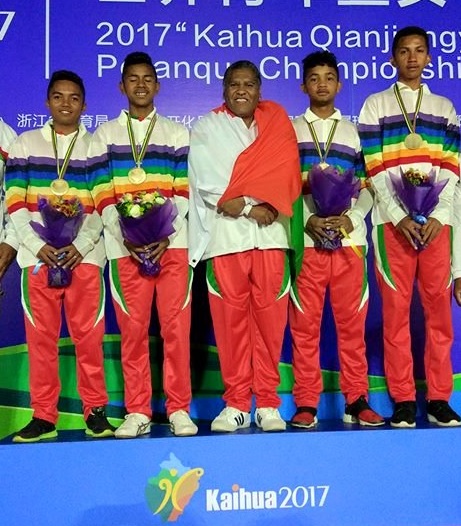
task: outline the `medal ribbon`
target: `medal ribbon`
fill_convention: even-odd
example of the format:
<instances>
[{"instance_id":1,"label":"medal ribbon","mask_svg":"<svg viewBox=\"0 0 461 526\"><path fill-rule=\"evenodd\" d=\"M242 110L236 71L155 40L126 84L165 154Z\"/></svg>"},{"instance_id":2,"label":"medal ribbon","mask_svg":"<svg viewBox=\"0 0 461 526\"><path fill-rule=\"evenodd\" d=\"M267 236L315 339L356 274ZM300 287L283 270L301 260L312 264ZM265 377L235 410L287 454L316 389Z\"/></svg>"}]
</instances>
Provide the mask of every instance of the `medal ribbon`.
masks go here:
<instances>
[{"instance_id":1,"label":"medal ribbon","mask_svg":"<svg viewBox=\"0 0 461 526\"><path fill-rule=\"evenodd\" d=\"M414 114L413 123L410 122L409 115L406 109L399 89L396 82L393 87L394 93L410 133L416 133L416 122L419 111L421 106L423 95L423 87L424 86L420 85Z\"/></svg>"},{"instance_id":2,"label":"medal ribbon","mask_svg":"<svg viewBox=\"0 0 461 526\"><path fill-rule=\"evenodd\" d=\"M64 156L63 162L61 166L59 164L59 157L57 143L57 134L55 130L53 125L51 125L51 131L53 148L56 161L56 164L58 179L63 179L70 161L71 155L77 139L79 134L79 128L77 131L68 147L66 152Z\"/></svg>"},{"instance_id":3,"label":"medal ribbon","mask_svg":"<svg viewBox=\"0 0 461 526\"><path fill-rule=\"evenodd\" d=\"M157 113L153 116L150 122L144 138L140 149L138 151L135 139L131 122L131 117L127 113L127 129L131 147L132 151L133 158L137 167L139 168L144 158L151 135L157 120Z\"/></svg>"},{"instance_id":4,"label":"medal ribbon","mask_svg":"<svg viewBox=\"0 0 461 526\"><path fill-rule=\"evenodd\" d=\"M343 237L349 241L350 245L351 248L358 257L362 259L363 255L359 248L354 244L350 236L349 235L343 227L342 228L341 226L340 231Z\"/></svg>"},{"instance_id":5,"label":"medal ribbon","mask_svg":"<svg viewBox=\"0 0 461 526\"><path fill-rule=\"evenodd\" d=\"M328 154L339 122L339 120L335 120L333 125L330 130L327 140L325 143L325 149L323 155L322 153L320 143L318 137L312 124L306 120L308 127L315 145L317 151L320 158L321 163L325 163ZM360 258L362 258L362 253L352 241L345 229L341 227L340 231L343 237L349 240L350 246L356 255Z\"/></svg>"},{"instance_id":6,"label":"medal ribbon","mask_svg":"<svg viewBox=\"0 0 461 526\"><path fill-rule=\"evenodd\" d=\"M324 153L322 155L322 151L319 140L314 128L313 123L306 121L320 159L320 163L325 163L328 154L332 143L334 135L336 131L339 121L335 119L325 143Z\"/></svg>"}]
</instances>

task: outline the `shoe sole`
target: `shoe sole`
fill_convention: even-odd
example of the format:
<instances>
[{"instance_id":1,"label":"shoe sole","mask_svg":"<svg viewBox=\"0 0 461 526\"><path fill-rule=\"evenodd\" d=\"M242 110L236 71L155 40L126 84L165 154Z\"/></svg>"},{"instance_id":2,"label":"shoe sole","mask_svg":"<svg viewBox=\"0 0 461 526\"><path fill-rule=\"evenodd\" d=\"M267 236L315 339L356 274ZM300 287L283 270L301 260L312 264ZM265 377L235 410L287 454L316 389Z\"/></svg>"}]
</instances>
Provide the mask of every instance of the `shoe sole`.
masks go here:
<instances>
[{"instance_id":1,"label":"shoe sole","mask_svg":"<svg viewBox=\"0 0 461 526\"><path fill-rule=\"evenodd\" d=\"M377 423L371 423L357 418L351 415L344 414L343 419L343 423L348 424L358 424L362 426L371 427L377 427L385 425L385 421L375 422Z\"/></svg>"},{"instance_id":2,"label":"shoe sole","mask_svg":"<svg viewBox=\"0 0 461 526\"><path fill-rule=\"evenodd\" d=\"M114 433L115 438L121 438L125 439L126 438L135 438L143 436L150 433L150 427L152 426L148 425L150 426L146 429L136 434L129 434L122 431L119 433L117 433L117 429Z\"/></svg>"},{"instance_id":3,"label":"shoe sole","mask_svg":"<svg viewBox=\"0 0 461 526\"><path fill-rule=\"evenodd\" d=\"M318 422L318 420L316 416L314 420L311 424L304 424L290 421L289 424L293 427L305 429L311 429L317 426Z\"/></svg>"},{"instance_id":4,"label":"shoe sole","mask_svg":"<svg viewBox=\"0 0 461 526\"><path fill-rule=\"evenodd\" d=\"M225 433L226 432L228 433L236 431L240 429L245 429L250 427L250 423L246 424L240 425L239 426L231 427L222 426L219 424L215 425L211 424L211 431L214 432L221 432Z\"/></svg>"},{"instance_id":5,"label":"shoe sole","mask_svg":"<svg viewBox=\"0 0 461 526\"><path fill-rule=\"evenodd\" d=\"M396 423L391 421L390 423L391 427L404 429L405 428L414 428L416 427L416 423L411 423L404 421Z\"/></svg>"},{"instance_id":6,"label":"shoe sole","mask_svg":"<svg viewBox=\"0 0 461 526\"><path fill-rule=\"evenodd\" d=\"M268 428L268 427L265 428L261 426L257 426L264 432L281 432L286 431L286 426L284 427L272 427Z\"/></svg>"},{"instance_id":7,"label":"shoe sole","mask_svg":"<svg viewBox=\"0 0 461 526\"><path fill-rule=\"evenodd\" d=\"M115 432L114 430L110 430L110 429L105 430L100 433L96 433L89 429L85 429L85 435L92 438L102 438L113 437Z\"/></svg>"},{"instance_id":8,"label":"shoe sole","mask_svg":"<svg viewBox=\"0 0 461 526\"><path fill-rule=\"evenodd\" d=\"M456 420L452 420L448 423L442 422L438 420L432 415L428 414L427 417L429 422L437 425L441 427L457 427L461 426L461 422L460 422Z\"/></svg>"},{"instance_id":9,"label":"shoe sole","mask_svg":"<svg viewBox=\"0 0 461 526\"><path fill-rule=\"evenodd\" d=\"M175 432L173 426L170 426L170 429L173 434L178 437L181 437L194 436L198 433L198 429L190 427L179 432Z\"/></svg>"},{"instance_id":10,"label":"shoe sole","mask_svg":"<svg viewBox=\"0 0 461 526\"><path fill-rule=\"evenodd\" d=\"M258 428L265 432L278 432L285 431L286 429L286 423L278 423L278 422L264 426L256 422Z\"/></svg>"},{"instance_id":11,"label":"shoe sole","mask_svg":"<svg viewBox=\"0 0 461 526\"><path fill-rule=\"evenodd\" d=\"M14 436L12 440L15 443L31 443L38 442L42 440L49 440L55 438L57 438L58 434L56 430L51 432L47 433L41 435L37 437L29 438L24 438L18 435Z\"/></svg>"}]
</instances>

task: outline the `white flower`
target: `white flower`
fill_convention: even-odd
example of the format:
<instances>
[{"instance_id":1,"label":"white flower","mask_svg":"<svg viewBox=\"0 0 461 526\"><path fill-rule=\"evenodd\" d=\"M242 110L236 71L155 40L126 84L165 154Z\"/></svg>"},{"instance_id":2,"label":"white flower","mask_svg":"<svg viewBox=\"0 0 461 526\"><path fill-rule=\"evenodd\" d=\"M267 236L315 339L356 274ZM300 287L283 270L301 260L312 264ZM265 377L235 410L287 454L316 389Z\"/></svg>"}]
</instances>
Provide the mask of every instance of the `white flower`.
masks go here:
<instances>
[{"instance_id":1,"label":"white flower","mask_svg":"<svg viewBox=\"0 0 461 526\"><path fill-rule=\"evenodd\" d=\"M155 204L162 205L164 204L166 200L163 196L159 195L157 196L156 196L154 200Z\"/></svg>"},{"instance_id":2,"label":"white flower","mask_svg":"<svg viewBox=\"0 0 461 526\"><path fill-rule=\"evenodd\" d=\"M140 206L141 205L135 204L130 208L129 212L129 216L134 218L139 217L142 215L142 210Z\"/></svg>"},{"instance_id":3,"label":"white flower","mask_svg":"<svg viewBox=\"0 0 461 526\"><path fill-rule=\"evenodd\" d=\"M148 203L154 203L155 197L156 196L152 193L146 193L143 197L143 202Z\"/></svg>"}]
</instances>

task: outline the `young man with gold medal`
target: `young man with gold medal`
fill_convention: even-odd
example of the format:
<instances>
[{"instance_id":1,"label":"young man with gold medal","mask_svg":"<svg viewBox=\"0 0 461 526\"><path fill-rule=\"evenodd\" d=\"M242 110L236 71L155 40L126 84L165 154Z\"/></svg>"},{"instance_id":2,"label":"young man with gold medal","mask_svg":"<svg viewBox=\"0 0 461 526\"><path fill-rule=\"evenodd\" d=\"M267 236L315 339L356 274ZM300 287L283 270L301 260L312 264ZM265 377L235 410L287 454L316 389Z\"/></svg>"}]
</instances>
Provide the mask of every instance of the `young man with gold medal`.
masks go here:
<instances>
[{"instance_id":1,"label":"young man with gold medal","mask_svg":"<svg viewBox=\"0 0 461 526\"><path fill-rule=\"evenodd\" d=\"M125 387L125 404L127 411L124 423L115 431L116 438L132 438L150 433L152 413L151 403L152 393L149 346L149 329L152 305L155 299L163 341L164 360L163 371L163 385L166 396L166 411L172 432L178 437L197 434L197 427L189 417L189 406L191 399L190 360L190 298L191 276L188 265L187 232L188 199L187 158L189 147L189 134L186 128L158 114L153 102L160 88L155 68L149 55L142 52L129 53L124 62L120 90L127 98L128 110L123 110L117 118L100 126L93 136L88 157L88 177L95 204L102 217L107 254L110 264L111 291L118 323L121 333L121 356ZM124 194L159 191L165 198L173 200L179 212L174 224L175 234L146 246L137 246L123 238L116 205ZM161 272L155 276L141 276L138 267L142 255L150 258L153 263L161 261Z\"/></svg>"},{"instance_id":2,"label":"young man with gold medal","mask_svg":"<svg viewBox=\"0 0 461 526\"><path fill-rule=\"evenodd\" d=\"M358 119L368 177L375 192L375 201L372 213L373 235L378 283L382 294L385 371L390 394L395 404L390 426L401 428L415 427L417 406L409 319L414 281L416 280L424 311L425 323L425 335L424 364L427 387L425 412L429 421L440 426L461 426L461 419L448 404L453 388L452 369L450 355L453 338L451 315L450 237L453 220L453 193L459 178L459 126L456 112L450 100L432 93L422 81L423 71L430 61L428 34L422 28L409 26L397 31L393 42L391 63L397 68L398 81L387 90L368 96ZM392 190L390 174L400 177L411 168L426 174L435 172L435 182L447 180L435 207L423 225L416 222L403 207Z\"/></svg>"},{"instance_id":3,"label":"young man with gold medal","mask_svg":"<svg viewBox=\"0 0 461 526\"><path fill-rule=\"evenodd\" d=\"M24 132L11 147L7 164L6 179L6 196L8 211L19 241L17 261L22 270L22 300L30 367L30 392L33 417L29 424L18 432L13 440L17 442L32 442L57 437L56 425L58 418L57 406L60 392L58 347L62 320L61 313L64 309L69 332L75 346L77 366L77 387L83 403L83 410L88 435L95 437L113 436L114 429L106 418L104 407L108 401L104 376L102 340L104 333L104 304L105 292L102 274L106 259L101 233L103 224L96 211L86 183L85 170L87 151L90 135L79 120L85 108L85 89L81 78L71 71L61 70L53 74L48 86L47 104L52 117L43 128ZM83 222L71 245L57 248L45 242L31 226L31 221L42 222L38 204L43 197L50 203L62 199L77 199L83 208ZM60 267L72 269L72 281L66 288L52 288L48 286L48 268Z\"/></svg>"}]
</instances>

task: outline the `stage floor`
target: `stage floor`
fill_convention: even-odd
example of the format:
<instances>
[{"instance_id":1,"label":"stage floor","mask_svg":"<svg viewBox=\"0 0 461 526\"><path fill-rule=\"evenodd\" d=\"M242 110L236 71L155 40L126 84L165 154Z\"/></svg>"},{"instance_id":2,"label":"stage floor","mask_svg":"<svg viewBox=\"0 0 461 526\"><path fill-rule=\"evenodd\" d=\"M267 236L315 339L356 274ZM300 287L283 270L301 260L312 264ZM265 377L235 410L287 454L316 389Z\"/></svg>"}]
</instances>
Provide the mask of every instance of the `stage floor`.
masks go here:
<instances>
[{"instance_id":1,"label":"stage floor","mask_svg":"<svg viewBox=\"0 0 461 526\"><path fill-rule=\"evenodd\" d=\"M308 431L290 428L284 433L263 433L255 427L232 434L210 434L209 423L201 425L197 437L179 438L172 436L167 425L154 425L150 434L138 439L87 439L83 430L60 432L58 439L34 444L13 444L10 436L0 442L0 463L2 470L0 497L3 524L11 526L144 526L173 522L186 525L245 525L374 526L450 526L461 525L461 497L458 481L461 470L461 428L436 428L420 418L417 429L367 428L345 425L339 420L321 421L316 429Z\"/></svg>"}]
</instances>

